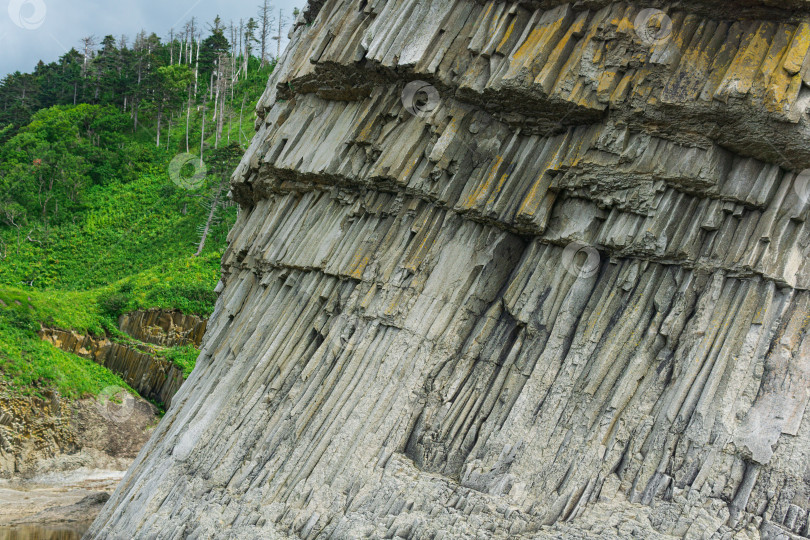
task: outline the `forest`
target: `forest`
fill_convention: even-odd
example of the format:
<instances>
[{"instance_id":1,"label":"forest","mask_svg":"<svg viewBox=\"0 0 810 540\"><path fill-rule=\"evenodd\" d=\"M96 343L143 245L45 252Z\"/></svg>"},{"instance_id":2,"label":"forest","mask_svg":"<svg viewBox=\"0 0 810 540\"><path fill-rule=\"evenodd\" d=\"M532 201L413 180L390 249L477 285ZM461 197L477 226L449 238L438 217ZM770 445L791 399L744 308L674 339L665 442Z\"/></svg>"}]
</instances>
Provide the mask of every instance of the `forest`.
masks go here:
<instances>
[{"instance_id":1,"label":"forest","mask_svg":"<svg viewBox=\"0 0 810 540\"><path fill-rule=\"evenodd\" d=\"M126 385L99 365L58 350L39 340L36 332L46 326L115 337L117 317L135 309L158 307L206 316L213 310L220 258L238 209L228 197L228 180L253 134L256 104L278 59L282 37L299 14L272 13L268 1L263 1L255 18L225 24L219 17L208 23L192 18L180 30L163 37L142 30L132 40L125 36L84 37L78 46L51 63L39 62L30 73L8 73L0 83L0 390L32 395L53 387L66 396L94 395L111 383ZM186 368L196 356L196 349L168 353Z\"/></svg>"}]
</instances>

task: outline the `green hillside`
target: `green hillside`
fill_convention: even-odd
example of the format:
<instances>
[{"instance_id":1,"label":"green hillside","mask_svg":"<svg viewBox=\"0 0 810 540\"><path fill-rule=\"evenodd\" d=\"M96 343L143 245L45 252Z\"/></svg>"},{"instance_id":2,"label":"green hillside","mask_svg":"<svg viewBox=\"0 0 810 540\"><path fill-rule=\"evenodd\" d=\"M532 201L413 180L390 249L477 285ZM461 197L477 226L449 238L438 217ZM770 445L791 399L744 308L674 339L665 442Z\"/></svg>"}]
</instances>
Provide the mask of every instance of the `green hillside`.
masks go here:
<instances>
[{"instance_id":1,"label":"green hillside","mask_svg":"<svg viewBox=\"0 0 810 540\"><path fill-rule=\"evenodd\" d=\"M219 265L228 230L236 218L237 208L227 197L229 178L253 133L254 109L275 63L261 61L253 54L256 42L246 31L234 48L217 19L203 40L191 32L167 42L142 33L131 46L107 37L95 51L71 51L52 64L39 63L31 74L8 74L0 84L0 374L7 391L31 394L50 386L71 397L95 395L111 384L125 385L117 377L92 362L58 350L37 338L40 325L115 336L117 316L139 308L170 308L207 317L213 309ZM188 373L197 352L184 348L166 353Z\"/></svg>"}]
</instances>

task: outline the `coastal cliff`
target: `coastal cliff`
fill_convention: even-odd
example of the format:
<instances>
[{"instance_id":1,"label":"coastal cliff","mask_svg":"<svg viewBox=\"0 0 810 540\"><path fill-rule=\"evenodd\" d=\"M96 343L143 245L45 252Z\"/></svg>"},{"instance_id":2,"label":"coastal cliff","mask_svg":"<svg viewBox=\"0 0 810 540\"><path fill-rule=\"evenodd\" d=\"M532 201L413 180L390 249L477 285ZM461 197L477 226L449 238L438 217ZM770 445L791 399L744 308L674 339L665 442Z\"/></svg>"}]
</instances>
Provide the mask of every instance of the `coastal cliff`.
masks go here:
<instances>
[{"instance_id":1,"label":"coastal cliff","mask_svg":"<svg viewBox=\"0 0 810 540\"><path fill-rule=\"evenodd\" d=\"M216 310L208 322L197 366L86 537L229 538L624 538L629 537L810 538L810 291L810 124L810 2L688 0L642 6L611 2L420 0L310 1L258 106L257 132L230 185L240 210L224 256Z\"/></svg>"}]
</instances>

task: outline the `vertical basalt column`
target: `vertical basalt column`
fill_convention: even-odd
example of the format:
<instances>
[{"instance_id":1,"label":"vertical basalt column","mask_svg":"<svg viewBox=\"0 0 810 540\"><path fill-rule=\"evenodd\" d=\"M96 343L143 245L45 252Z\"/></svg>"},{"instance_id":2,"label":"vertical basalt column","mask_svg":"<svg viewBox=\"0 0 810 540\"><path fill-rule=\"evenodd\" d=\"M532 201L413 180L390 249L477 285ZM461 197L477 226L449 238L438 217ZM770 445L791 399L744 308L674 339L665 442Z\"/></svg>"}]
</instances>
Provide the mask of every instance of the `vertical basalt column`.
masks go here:
<instances>
[{"instance_id":1,"label":"vertical basalt column","mask_svg":"<svg viewBox=\"0 0 810 540\"><path fill-rule=\"evenodd\" d=\"M687 537L810 538L810 337L810 232L807 219L810 205L810 6L798 0L782 10L765 1L656 3L649 7L619 3L327 0L308 4L258 106L257 132L230 184L240 211L223 258L219 298L194 372L173 399L173 405L88 534L91 538L344 538Z\"/></svg>"}]
</instances>

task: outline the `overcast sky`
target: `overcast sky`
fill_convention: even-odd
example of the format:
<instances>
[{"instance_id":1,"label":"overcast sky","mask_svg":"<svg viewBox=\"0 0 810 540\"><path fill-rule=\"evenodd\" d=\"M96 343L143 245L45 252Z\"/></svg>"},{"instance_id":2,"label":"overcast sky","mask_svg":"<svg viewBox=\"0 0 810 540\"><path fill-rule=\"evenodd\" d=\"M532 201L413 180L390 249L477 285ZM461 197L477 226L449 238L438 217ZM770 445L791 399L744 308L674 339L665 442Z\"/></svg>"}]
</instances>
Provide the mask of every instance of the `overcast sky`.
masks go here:
<instances>
[{"instance_id":1,"label":"overcast sky","mask_svg":"<svg viewBox=\"0 0 810 540\"><path fill-rule=\"evenodd\" d=\"M132 39L141 29L158 34L164 40L171 28L178 30L193 16L208 25L218 13L225 24L256 16L260 0L0 0L0 5L4 4L0 17L0 77L15 71L31 72L39 59L47 63L56 60L72 47L79 49L82 36L94 35L99 39L108 34L119 37L123 34ZM280 7L286 16L290 20L293 8L303 8L306 0L270 0L276 17Z\"/></svg>"}]
</instances>

